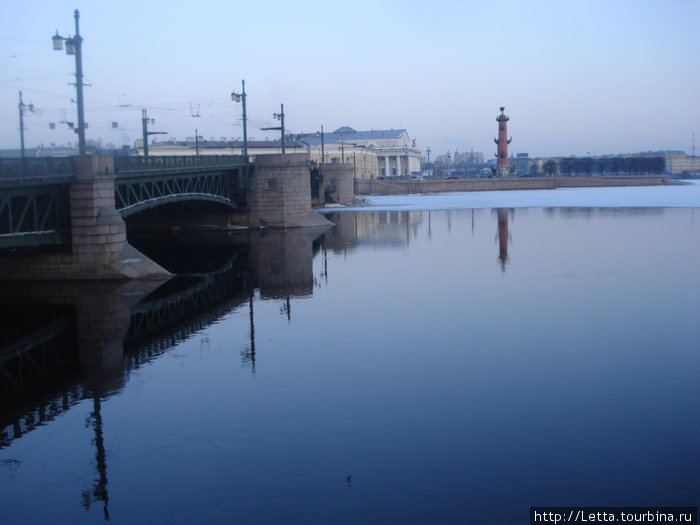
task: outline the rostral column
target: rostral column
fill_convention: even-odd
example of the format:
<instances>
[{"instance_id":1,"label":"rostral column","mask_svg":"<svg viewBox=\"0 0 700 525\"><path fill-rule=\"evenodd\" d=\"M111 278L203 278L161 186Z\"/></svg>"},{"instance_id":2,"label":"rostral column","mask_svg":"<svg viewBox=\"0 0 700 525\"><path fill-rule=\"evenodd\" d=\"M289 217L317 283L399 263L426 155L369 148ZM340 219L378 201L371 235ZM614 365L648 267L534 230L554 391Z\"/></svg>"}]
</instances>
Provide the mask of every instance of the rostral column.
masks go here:
<instances>
[{"instance_id":1,"label":"rostral column","mask_svg":"<svg viewBox=\"0 0 700 525\"><path fill-rule=\"evenodd\" d=\"M505 107L500 107L501 114L497 117L498 127L498 139L494 138L494 141L497 145L497 151L496 155L497 159L497 168L496 175L501 177L510 175L507 147L513 138L507 138L507 122L509 118L504 112Z\"/></svg>"}]
</instances>

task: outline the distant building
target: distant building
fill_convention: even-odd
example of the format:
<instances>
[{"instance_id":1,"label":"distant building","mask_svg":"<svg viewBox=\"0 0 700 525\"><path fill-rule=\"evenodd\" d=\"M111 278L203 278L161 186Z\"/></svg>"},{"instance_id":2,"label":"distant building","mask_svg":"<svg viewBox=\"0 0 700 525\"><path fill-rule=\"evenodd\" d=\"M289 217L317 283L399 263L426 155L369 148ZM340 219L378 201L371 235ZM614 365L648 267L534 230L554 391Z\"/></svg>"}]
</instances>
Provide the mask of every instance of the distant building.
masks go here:
<instances>
[{"instance_id":1,"label":"distant building","mask_svg":"<svg viewBox=\"0 0 700 525\"><path fill-rule=\"evenodd\" d=\"M693 175L697 175L700 174L700 157L692 156L688 156L684 153L680 152L671 152L664 155L665 161L665 171L672 175L680 175L685 173Z\"/></svg>"},{"instance_id":2,"label":"distant building","mask_svg":"<svg viewBox=\"0 0 700 525\"><path fill-rule=\"evenodd\" d=\"M515 174L518 176L526 176L530 173L530 169L533 164L533 159L530 158L528 153L517 153L515 158L512 160L515 170Z\"/></svg>"},{"instance_id":3,"label":"distant building","mask_svg":"<svg viewBox=\"0 0 700 525\"><path fill-rule=\"evenodd\" d=\"M357 131L349 127L342 127L332 132L324 133L322 138L320 132L305 134L290 134L285 137L285 153L298 153L309 152L310 160L318 162L352 164L355 178L374 179L381 177L397 177L414 176L420 173L420 152L415 146L405 129ZM243 140L222 138L206 140L191 137L183 141L172 139L165 141L148 143L149 156L164 155L214 155L243 155ZM281 153L281 140L259 141L248 139L248 152L251 157L262 155ZM143 140L137 140L135 145L136 155L143 155Z\"/></svg>"},{"instance_id":4,"label":"distant building","mask_svg":"<svg viewBox=\"0 0 700 525\"><path fill-rule=\"evenodd\" d=\"M173 138L166 141L154 141L148 144L149 156L190 155L243 155L243 140L223 137L218 140L214 138L207 140L201 139L197 141L194 137L188 137L185 141L180 141ZM261 141L250 139L248 143L248 155L254 158L259 155L281 154L281 140L267 140ZM307 145L288 139L285 142L285 153L303 153L308 151ZM135 144L135 155L143 155L143 140L137 140Z\"/></svg>"}]
</instances>

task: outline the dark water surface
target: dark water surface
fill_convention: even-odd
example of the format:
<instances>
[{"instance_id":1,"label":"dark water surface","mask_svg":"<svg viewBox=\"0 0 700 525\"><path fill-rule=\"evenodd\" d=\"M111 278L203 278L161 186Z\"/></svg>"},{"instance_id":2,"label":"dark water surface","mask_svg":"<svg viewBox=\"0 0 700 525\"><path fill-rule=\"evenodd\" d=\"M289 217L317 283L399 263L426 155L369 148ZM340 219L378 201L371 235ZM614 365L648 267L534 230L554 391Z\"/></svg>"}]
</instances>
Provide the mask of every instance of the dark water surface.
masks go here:
<instances>
[{"instance_id":1,"label":"dark water surface","mask_svg":"<svg viewBox=\"0 0 700 525\"><path fill-rule=\"evenodd\" d=\"M47 334L62 322L69 328L58 338L73 350L50 350L44 369L23 357L24 385L16 388L19 358L3 354L3 406L0 430L0 521L4 523L262 523L527 523L529 506L696 506L700 496L700 210L691 208L520 208L467 210L343 212L329 216L337 224L332 230L178 237L178 250L150 239L144 246L171 268L188 275L154 291L155 285L50 285L5 295L5 320L43 312L37 322Z\"/></svg>"}]
</instances>

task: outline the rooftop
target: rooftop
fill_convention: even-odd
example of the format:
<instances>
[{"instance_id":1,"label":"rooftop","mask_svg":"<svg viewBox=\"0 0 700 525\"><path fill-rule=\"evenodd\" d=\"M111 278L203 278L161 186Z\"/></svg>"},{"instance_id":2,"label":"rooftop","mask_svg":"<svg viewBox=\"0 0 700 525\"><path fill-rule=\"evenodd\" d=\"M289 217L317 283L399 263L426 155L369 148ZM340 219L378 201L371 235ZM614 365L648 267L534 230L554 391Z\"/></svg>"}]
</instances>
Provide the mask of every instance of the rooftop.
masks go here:
<instances>
[{"instance_id":1,"label":"rooftop","mask_svg":"<svg viewBox=\"0 0 700 525\"><path fill-rule=\"evenodd\" d=\"M375 130L359 131L347 126L343 126L331 132L323 132L323 141L327 143L334 143L360 141L394 139L401 139L407 131L403 129ZM296 135L293 136L310 145L320 145L322 138L320 132Z\"/></svg>"}]
</instances>

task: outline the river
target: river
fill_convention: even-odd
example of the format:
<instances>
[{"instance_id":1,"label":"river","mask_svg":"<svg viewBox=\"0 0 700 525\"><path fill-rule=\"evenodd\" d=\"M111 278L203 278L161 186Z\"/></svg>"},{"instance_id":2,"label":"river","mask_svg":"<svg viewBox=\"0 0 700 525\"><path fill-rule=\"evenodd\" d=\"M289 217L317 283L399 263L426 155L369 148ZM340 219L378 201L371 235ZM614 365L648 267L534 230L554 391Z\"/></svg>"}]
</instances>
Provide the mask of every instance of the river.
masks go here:
<instances>
[{"instance_id":1,"label":"river","mask_svg":"<svg viewBox=\"0 0 700 525\"><path fill-rule=\"evenodd\" d=\"M332 229L218 233L182 233L166 238L133 239L134 245L180 276L169 283L56 283L3 285L4 348L0 368L0 511L2 523L335 523L525 523L531 506L695 506L700 499L700 185L578 189L377 197L371 207L329 211Z\"/></svg>"}]
</instances>

